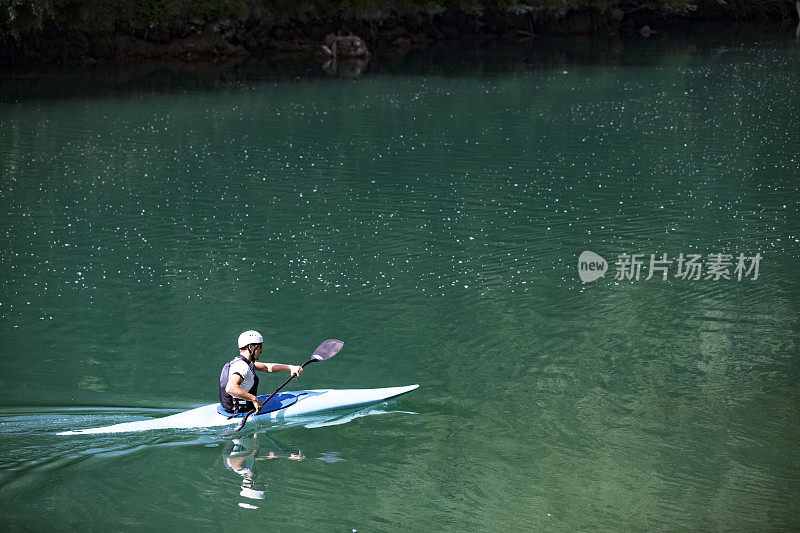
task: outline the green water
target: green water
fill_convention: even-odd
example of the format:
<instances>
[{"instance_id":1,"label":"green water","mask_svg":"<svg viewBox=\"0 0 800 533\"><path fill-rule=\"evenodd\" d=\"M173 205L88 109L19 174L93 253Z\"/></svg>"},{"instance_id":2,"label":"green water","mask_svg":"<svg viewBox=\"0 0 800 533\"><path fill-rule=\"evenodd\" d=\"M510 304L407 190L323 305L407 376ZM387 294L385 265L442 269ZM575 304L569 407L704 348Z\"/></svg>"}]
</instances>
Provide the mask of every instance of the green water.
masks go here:
<instances>
[{"instance_id":1,"label":"green water","mask_svg":"<svg viewBox=\"0 0 800 533\"><path fill-rule=\"evenodd\" d=\"M6 529L300 531L797 530L800 495L800 170L800 56L797 41L711 39L701 42L625 42L622 46L449 52L373 66L358 80L252 71L203 84L158 77L97 87L80 75L0 80L0 232L0 518ZM299 364L324 338L341 338L346 346L335 359L308 368L294 388L352 388L420 384L420 389L390 404L330 424L250 426L238 445L210 430L179 430L117 435L54 435L58 431L157 417L216 401L219 368L234 355L237 334L253 327L265 335L266 360ZM729 254L728 279L676 278L679 256ZM606 276L585 284L579 277L578 256L588 249L608 261ZM640 279L617 279L619 254L644 254ZM761 258L758 272L737 278L738 255ZM670 263L667 281L649 263L666 253ZM283 382L279 375L262 377L261 393ZM240 496L243 484L265 499Z\"/></svg>"}]
</instances>

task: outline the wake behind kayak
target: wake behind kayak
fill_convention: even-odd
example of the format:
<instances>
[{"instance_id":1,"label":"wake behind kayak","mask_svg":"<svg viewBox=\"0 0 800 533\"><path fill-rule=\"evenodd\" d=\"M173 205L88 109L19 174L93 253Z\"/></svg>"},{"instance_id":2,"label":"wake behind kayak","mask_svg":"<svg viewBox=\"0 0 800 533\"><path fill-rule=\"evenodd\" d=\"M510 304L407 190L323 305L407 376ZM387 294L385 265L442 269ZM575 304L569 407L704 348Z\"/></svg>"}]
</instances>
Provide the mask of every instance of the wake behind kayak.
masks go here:
<instances>
[{"instance_id":1,"label":"wake behind kayak","mask_svg":"<svg viewBox=\"0 0 800 533\"><path fill-rule=\"evenodd\" d=\"M249 418L262 421L279 420L289 417L307 415L343 409L357 408L384 401L407 393L420 387L416 385L370 389L328 389L306 390L288 392L277 395L256 414ZM121 423L108 426L67 431L58 433L58 435L97 434L136 432L160 429L210 428L226 426L239 423L240 419L236 417L228 418L230 415L220 408L220 403L215 403L157 419ZM259 396L259 401L264 401L268 396Z\"/></svg>"}]
</instances>

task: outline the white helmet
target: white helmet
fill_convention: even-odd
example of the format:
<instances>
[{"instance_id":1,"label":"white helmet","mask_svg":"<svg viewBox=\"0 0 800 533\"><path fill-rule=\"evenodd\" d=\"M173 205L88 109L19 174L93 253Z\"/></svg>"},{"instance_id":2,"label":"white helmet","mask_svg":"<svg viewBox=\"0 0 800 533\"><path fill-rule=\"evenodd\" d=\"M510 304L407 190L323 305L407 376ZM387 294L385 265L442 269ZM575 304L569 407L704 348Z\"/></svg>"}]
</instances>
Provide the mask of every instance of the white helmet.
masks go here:
<instances>
[{"instance_id":1,"label":"white helmet","mask_svg":"<svg viewBox=\"0 0 800 533\"><path fill-rule=\"evenodd\" d=\"M251 344L259 344L263 343L263 338L261 334L254 330L250 330L242 333L238 338L238 346L240 349L245 347Z\"/></svg>"}]
</instances>

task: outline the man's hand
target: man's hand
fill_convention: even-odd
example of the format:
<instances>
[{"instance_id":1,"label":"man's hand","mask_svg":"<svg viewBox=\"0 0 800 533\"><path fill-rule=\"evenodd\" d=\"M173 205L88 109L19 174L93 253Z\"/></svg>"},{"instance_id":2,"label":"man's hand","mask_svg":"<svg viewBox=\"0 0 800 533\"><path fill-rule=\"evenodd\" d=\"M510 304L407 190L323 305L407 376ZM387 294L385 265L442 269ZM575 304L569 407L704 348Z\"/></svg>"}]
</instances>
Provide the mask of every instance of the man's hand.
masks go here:
<instances>
[{"instance_id":1,"label":"man's hand","mask_svg":"<svg viewBox=\"0 0 800 533\"><path fill-rule=\"evenodd\" d=\"M288 365L286 365L291 373L292 377L299 377L303 370L302 366Z\"/></svg>"},{"instance_id":2,"label":"man's hand","mask_svg":"<svg viewBox=\"0 0 800 533\"><path fill-rule=\"evenodd\" d=\"M255 412L257 413L261 410L263 406L260 402L256 396L255 398L252 402L255 408Z\"/></svg>"}]
</instances>

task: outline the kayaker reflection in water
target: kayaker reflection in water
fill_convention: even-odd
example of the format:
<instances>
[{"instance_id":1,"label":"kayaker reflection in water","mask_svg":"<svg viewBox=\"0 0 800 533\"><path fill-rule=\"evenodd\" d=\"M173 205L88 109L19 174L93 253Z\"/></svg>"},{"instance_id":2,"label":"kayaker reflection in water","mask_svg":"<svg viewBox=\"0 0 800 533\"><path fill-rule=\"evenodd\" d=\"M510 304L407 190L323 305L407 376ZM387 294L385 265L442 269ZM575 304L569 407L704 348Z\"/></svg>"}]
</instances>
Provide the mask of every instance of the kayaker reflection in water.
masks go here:
<instances>
[{"instance_id":1,"label":"kayaker reflection in water","mask_svg":"<svg viewBox=\"0 0 800 533\"><path fill-rule=\"evenodd\" d=\"M249 330L242 333L238 339L239 355L224 366L220 376L219 398L222 408L230 413L244 413L255 408L256 412L260 411L262 406L257 397L257 391L259 379L255 374L256 371L271 373L285 371L291 372L292 376L298 377L303 370L301 366L290 365L275 363L264 363L257 361L263 352L263 337L256 331Z\"/></svg>"},{"instance_id":2,"label":"kayaker reflection in water","mask_svg":"<svg viewBox=\"0 0 800 533\"><path fill-rule=\"evenodd\" d=\"M240 496L254 500L264 500L267 484L265 478L256 474L255 469L255 460L264 460L282 458L301 462L305 458L299 449L296 454L292 453L285 455L277 455L272 451L263 456L255 457L258 450L258 434L254 434L251 438L246 437L231 440L223 447L222 452L223 461L226 468L242 477ZM239 503L239 506L256 510L257 507L247 503Z\"/></svg>"}]
</instances>

